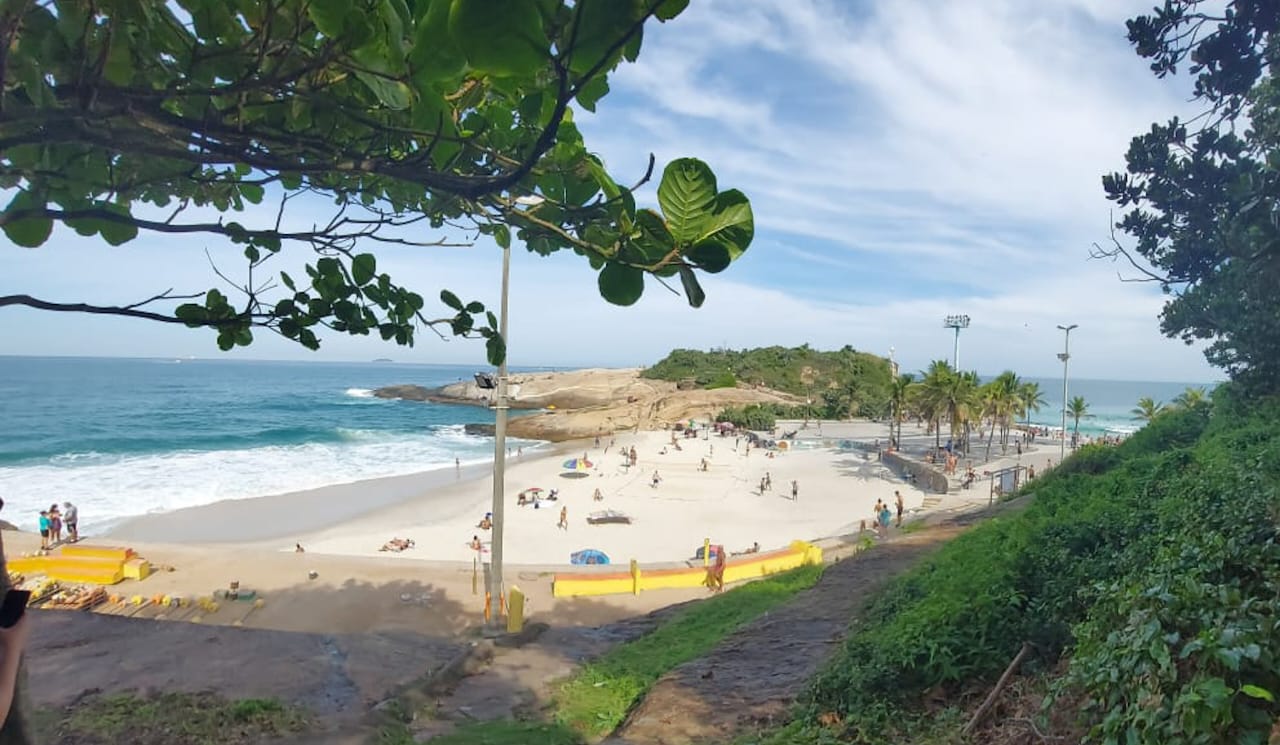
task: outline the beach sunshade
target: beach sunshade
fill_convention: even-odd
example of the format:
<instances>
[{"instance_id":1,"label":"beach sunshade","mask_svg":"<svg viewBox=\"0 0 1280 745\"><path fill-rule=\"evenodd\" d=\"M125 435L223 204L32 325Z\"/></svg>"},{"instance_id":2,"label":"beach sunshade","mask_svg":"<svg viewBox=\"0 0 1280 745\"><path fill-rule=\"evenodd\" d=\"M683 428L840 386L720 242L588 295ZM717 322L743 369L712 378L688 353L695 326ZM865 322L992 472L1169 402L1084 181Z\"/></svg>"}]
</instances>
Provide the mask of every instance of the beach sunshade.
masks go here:
<instances>
[{"instance_id":1,"label":"beach sunshade","mask_svg":"<svg viewBox=\"0 0 1280 745\"><path fill-rule=\"evenodd\" d=\"M576 458L565 461L563 464L563 468L567 470L578 471L586 471L591 469L593 465L590 461L580 458Z\"/></svg>"},{"instance_id":2,"label":"beach sunshade","mask_svg":"<svg viewBox=\"0 0 1280 745\"><path fill-rule=\"evenodd\" d=\"M532 487L524 490L520 492L521 495L528 494L536 494L540 493L544 491L544 489L537 487Z\"/></svg>"},{"instance_id":3,"label":"beach sunshade","mask_svg":"<svg viewBox=\"0 0 1280 745\"><path fill-rule=\"evenodd\" d=\"M571 564L580 565L603 564L605 565L610 564L610 558L603 552L596 549L584 549L571 554L570 559Z\"/></svg>"}]
</instances>

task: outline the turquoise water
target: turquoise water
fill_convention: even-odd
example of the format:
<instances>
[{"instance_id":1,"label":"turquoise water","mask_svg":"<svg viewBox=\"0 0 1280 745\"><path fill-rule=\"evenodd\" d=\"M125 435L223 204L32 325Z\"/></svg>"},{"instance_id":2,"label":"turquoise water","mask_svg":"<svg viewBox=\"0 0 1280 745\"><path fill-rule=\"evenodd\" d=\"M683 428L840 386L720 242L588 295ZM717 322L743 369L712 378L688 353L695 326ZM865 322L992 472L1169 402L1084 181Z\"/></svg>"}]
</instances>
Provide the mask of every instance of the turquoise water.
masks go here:
<instances>
[{"instance_id":1,"label":"turquoise water","mask_svg":"<svg viewBox=\"0 0 1280 745\"><path fill-rule=\"evenodd\" d=\"M1167 405L1188 387L1202 387L1209 391L1213 384L1190 383L1115 381L1084 379L1069 379L1068 384L1068 398L1083 397L1088 405L1091 416L1080 420L1080 433L1092 436L1107 433L1113 434L1131 432L1142 423L1135 420L1131 412L1139 398L1148 396ZM1052 427L1061 427L1062 397L1062 378L1027 378L1023 380L1039 383L1047 405L1031 415L1031 423ZM1067 429L1072 430L1075 422L1068 416Z\"/></svg>"},{"instance_id":2,"label":"turquoise water","mask_svg":"<svg viewBox=\"0 0 1280 745\"><path fill-rule=\"evenodd\" d=\"M0 357L0 494L6 503L3 517L22 526L33 526L39 509L68 499L80 506L81 520L90 530L128 516L238 498L258 496L452 466L456 457L466 464L492 458L492 439L465 435L462 424L493 422L489 409L376 399L371 389L404 382L433 387L472 376L473 368L382 363L245 362L241 361Z\"/></svg>"}]
</instances>

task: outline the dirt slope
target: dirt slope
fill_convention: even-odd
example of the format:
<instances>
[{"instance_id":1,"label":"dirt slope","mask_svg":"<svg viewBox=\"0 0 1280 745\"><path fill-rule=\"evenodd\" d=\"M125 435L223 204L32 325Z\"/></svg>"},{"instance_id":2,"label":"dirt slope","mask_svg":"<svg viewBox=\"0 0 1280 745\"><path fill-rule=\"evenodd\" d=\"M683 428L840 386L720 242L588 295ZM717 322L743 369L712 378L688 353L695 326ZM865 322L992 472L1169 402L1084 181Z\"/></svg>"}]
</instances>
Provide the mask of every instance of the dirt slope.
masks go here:
<instances>
[{"instance_id":1,"label":"dirt slope","mask_svg":"<svg viewBox=\"0 0 1280 745\"><path fill-rule=\"evenodd\" d=\"M788 710L814 674L830 658L851 622L874 588L905 570L966 528L959 520L920 530L830 566L817 585L780 608L740 628L706 656L680 666L663 677L613 736L605 740L606 745L678 745L706 742L729 742L737 734L786 721Z\"/></svg>"}]
</instances>

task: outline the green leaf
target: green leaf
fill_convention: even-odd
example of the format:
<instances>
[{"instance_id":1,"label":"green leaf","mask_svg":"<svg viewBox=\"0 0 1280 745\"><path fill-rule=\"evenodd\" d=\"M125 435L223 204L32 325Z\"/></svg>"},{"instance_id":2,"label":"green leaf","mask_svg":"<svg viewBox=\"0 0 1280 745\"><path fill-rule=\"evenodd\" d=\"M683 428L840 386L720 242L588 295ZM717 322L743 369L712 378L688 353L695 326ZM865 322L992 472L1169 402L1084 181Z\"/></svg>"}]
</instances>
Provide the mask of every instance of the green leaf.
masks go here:
<instances>
[{"instance_id":1,"label":"green leaf","mask_svg":"<svg viewBox=\"0 0 1280 745\"><path fill-rule=\"evenodd\" d=\"M110 245L119 246L132 240L137 237L139 230L135 223L104 219L98 221L98 230L103 239ZM125 207L111 203L100 205L102 209L131 219L131 214Z\"/></svg>"},{"instance_id":2,"label":"green leaf","mask_svg":"<svg viewBox=\"0 0 1280 745\"><path fill-rule=\"evenodd\" d=\"M728 267L732 261L732 257L728 248L718 242L709 240L698 243L686 254L689 259L695 263L702 269L710 273L719 273Z\"/></svg>"},{"instance_id":3,"label":"green leaf","mask_svg":"<svg viewBox=\"0 0 1280 745\"><path fill-rule=\"evenodd\" d=\"M486 340L486 350L488 362L495 366L500 366L505 362L506 356L506 346L504 341L501 336L495 334Z\"/></svg>"},{"instance_id":4,"label":"green leaf","mask_svg":"<svg viewBox=\"0 0 1280 745\"><path fill-rule=\"evenodd\" d=\"M412 92L406 84L397 80L392 80L382 76L357 70L353 72L359 80L364 83L383 105L393 110L399 111L408 109L412 101Z\"/></svg>"},{"instance_id":5,"label":"green leaf","mask_svg":"<svg viewBox=\"0 0 1280 745\"><path fill-rule=\"evenodd\" d=\"M1245 684L1239 689L1241 693L1249 697L1270 702L1274 702L1276 697L1267 689L1255 685Z\"/></svg>"},{"instance_id":6,"label":"green leaf","mask_svg":"<svg viewBox=\"0 0 1280 745\"><path fill-rule=\"evenodd\" d=\"M283 271L280 271L280 276L283 283L288 289L292 291L296 291L296 287L294 282L290 275Z\"/></svg>"},{"instance_id":7,"label":"green leaf","mask_svg":"<svg viewBox=\"0 0 1280 745\"><path fill-rule=\"evenodd\" d=\"M748 247L754 238L754 227L753 214L749 201L745 195L736 189L723 192L717 195L715 210L703 227L699 242L711 240L721 244L730 251L730 259L737 259Z\"/></svg>"},{"instance_id":8,"label":"green leaf","mask_svg":"<svg viewBox=\"0 0 1280 745\"><path fill-rule=\"evenodd\" d=\"M465 306L465 310L467 313L476 314L485 312L485 308L483 304L477 301L472 301Z\"/></svg>"},{"instance_id":9,"label":"green leaf","mask_svg":"<svg viewBox=\"0 0 1280 745\"><path fill-rule=\"evenodd\" d=\"M576 99L581 106L588 111L594 112L598 101L608 94L610 89L605 75L601 73L596 75L580 88L578 95Z\"/></svg>"},{"instance_id":10,"label":"green leaf","mask_svg":"<svg viewBox=\"0 0 1280 745\"><path fill-rule=\"evenodd\" d=\"M440 295L440 299L445 305L458 311L462 311L464 309L464 305L455 294L448 290L441 290Z\"/></svg>"},{"instance_id":11,"label":"green leaf","mask_svg":"<svg viewBox=\"0 0 1280 745\"><path fill-rule=\"evenodd\" d=\"M351 5L351 0L311 0L307 6L309 16L319 31L326 36L333 38L341 36L346 26L345 21Z\"/></svg>"},{"instance_id":12,"label":"green leaf","mask_svg":"<svg viewBox=\"0 0 1280 745\"><path fill-rule=\"evenodd\" d=\"M419 79L432 82L453 78L463 74L467 59L449 31L449 15L453 0L419 0L419 4L428 8L417 25L413 47L408 58L413 75Z\"/></svg>"},{"instance_id":13,"label":"green leaf","mask_svg":"<svg viewBox=\"0 0 1280 745\"><path fill-rule=\"evenodd\" d=\"M376 276L376 259L374 255L365 252L354 257L351 266L352 276L355 283L361 286L368 284Z\"/></svg>"},{"instance_id":14,"label":"green leaf","mask_svg":"<svg viewBox=\"0 0 1280 745\"><path fill-rule=\"evenodd\" d=\"M689 244L702 237L704 228L716 206L716 179L710 168L702 161L692 158L682 158L671 162L664 170L663 177L657 191L658 200L664 214L667 226L675 240L682 244Z\"/></svg>"},{"instance_id":15,"label":"green leaf","mask_svg":"<svg viewBox=\"0 0 1280 745\"><path fill-rule=\"evenodd\" d=\"M253 183L243 183L239 185L239 190L242 197L251 203L256 204L261 203L265 195L265 190L262 185Z\"/></svg>"},{"instance_id":16,"label":"green leaf","mask_svg":"<svg viewBox=\"0 0 1280 745\"><path fill-rule=\"evenodd\" d=\"M690 0L662 0L654 10L654 16L664 22L673 19L686 9L689 4Z\"/></svg>"},{"instance_id":17,"label":"green leaf","mask_svg":"<svg viewBox=\"0 0 1280 745\"><path fill-rule=\"evenodd\" d=\"M52 219L45 217L29 217L3 223L3 231L8 239L17 245L29 248L39 247L50 237L53 225ZM19 191L5 209L5 215L16 212L44 208L46 204L26 191Z\"/></svg>"},{"instance_id":18,"label":"green leaf","mask_svg":"<svg viewBox=\"0 0 1280 745\"><path fill-rule=\"evenodd\" d=\"M683 265L679 265L679 274L686 296L691 307L700 308L705 301L705 294L698 281L695 273L690 267Z\"/></svg>"},{"instance_id":19,"label":"green leaf","mask_svg":"<svg viewBox=\"0 0 1280 745\"><path fill-rule=\"evenodd\" d=\"M609 263L603 268L598 276L598 286L602 297L612 304L623 306L633 305L642 296L644 287L644 274L640 269L617 263Z\"/></svg>"},{"instance_id":20,"label":"green leaf","mask_svg":"<svg viewBox=\"0 0 1280 745\"><path fill-rule=\"evenodd\" d=\"M566 46L572 38L573 46L567 50L570 70L579 75L584 75L594 69L605 72L613 68L621 57L623 38L642 17L644 5L633 0L578 0L574 8L573 21L563 33Z\"/></svg>"},{"instance_id":21,"label":"green leaf","mask_svg":"<svg viewBox=\"0 0 1280 745\"><path fill-rule=\"evenodd\" d=\"M493 236L497 244L504 249L509 249L511 244L510 229L505 225L499 224L494 227Z\"/></svg>"},{"instance_id":22,"label":"green leaf","mask_svg":"<svg viewBox=\"0 0 1280 745\"><path fill-rule=\"evenodd\" d=\"M470 66L479 72L500 77L532 77L542 70L550 59L549 44L543 28L541 15L534 3L527 0L454 0L449 14L448 25L450 34L465 55Z\"/></svg>"}]
</instances>

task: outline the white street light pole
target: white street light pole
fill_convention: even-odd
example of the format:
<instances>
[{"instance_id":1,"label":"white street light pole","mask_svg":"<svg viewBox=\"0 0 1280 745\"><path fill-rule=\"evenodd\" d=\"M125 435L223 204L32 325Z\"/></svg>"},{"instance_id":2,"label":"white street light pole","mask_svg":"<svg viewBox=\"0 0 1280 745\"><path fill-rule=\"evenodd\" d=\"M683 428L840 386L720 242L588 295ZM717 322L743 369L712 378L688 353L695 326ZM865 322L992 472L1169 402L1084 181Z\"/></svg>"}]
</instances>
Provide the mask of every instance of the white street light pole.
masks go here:
<instances>
[{"instance_id":1,"label":"white street light pole","mask_svg":"<svg viewBox=\"0 0 1280 745\"><path fill-rule=\"evenodd\" d=\"M504 526L506 431L509 407L507 402L508 384L508 369L507 362L510 346L508 332L508 310L510 259L511 251L508 243L503 249L502 276L499 321L499 331L504 344L504 357L498 368L494 403L495 417L495 449L493 478L491 564L487 591L490 602L495 604L491 617L495 625L500 625L505 608L505 590L503 574L503 546ZM531 208L543 203L545 198L535 195L516 197L515 203Z\"/></svg>"},{"instance_id":2,"label":"white street light pole","mask_svg":"<svg viewBox=\"0 0 1280 745\"><path fill-rule=\"evenodd\" d=\"M1060 463L1065 459L1066 427L1068 392L1068 365L1070 357L1069 352L1069 336L1071 331L1079 326L1076 324L1072 324L1068 326L1058 325L1057 328L1064 331L1064 352L1057 355L1064 365L1063 380L1062 409L1061 426Z\"/></svg>"},{"instance_id":3,"label":"white street light pole","mask_svg":"<svg viewBox=\"0 0 1280 745\"><path fill-rule=\"evenodd\" d=\"M491 618L500 624L505 596L503 580L503 530L504 526L506 431L508 412L507 394L508 378L507 357L505 353L498 369L494 408L495 412L495 445L493 482L491 563L489 579L488 595L491 603L495 603ZM500 303L499 332L508 351L510 347L508 333L508 303L510 248L506 246L503 250L501 295Z\"/></svg>"}]
</instances>

